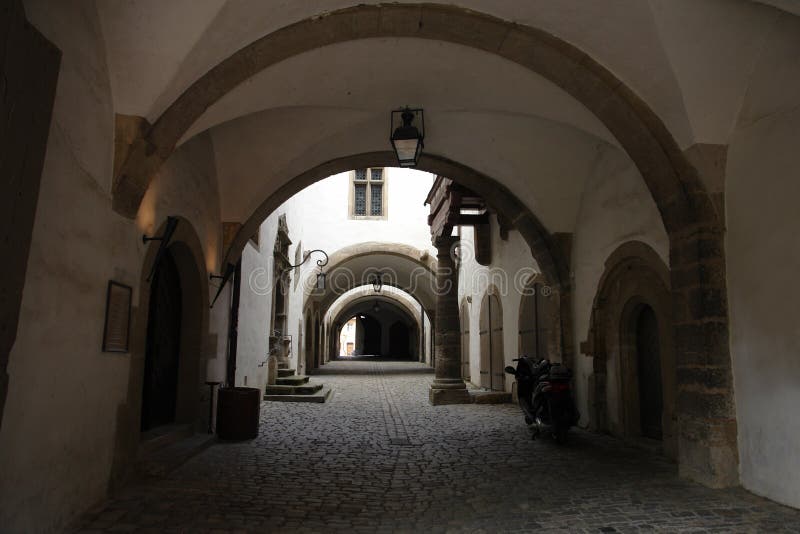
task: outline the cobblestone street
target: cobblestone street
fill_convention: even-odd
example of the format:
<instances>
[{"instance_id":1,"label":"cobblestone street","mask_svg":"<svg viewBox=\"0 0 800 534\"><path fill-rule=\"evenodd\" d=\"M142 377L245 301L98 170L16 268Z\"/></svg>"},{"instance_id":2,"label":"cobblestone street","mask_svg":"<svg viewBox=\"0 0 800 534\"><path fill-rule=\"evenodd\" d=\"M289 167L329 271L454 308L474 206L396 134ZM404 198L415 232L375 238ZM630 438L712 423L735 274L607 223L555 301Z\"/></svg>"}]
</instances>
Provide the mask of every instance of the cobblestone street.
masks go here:
<instances>
[{"instance_id":1,"label":"cobblestone street","mask_svg":"<svg viewBox=\"0 0 800 534\"><path fill-rule=\"evenodd\" d=\"M131 531L136 530L188 532L225 531L283 532L374 531L437 532L504 532L508 531L633 532L648 530L671 532L800 532L800 513L740 490L711 490L676 477L676 465L608 438L575 430L567 447L559 447L550 439L531 440L517 405L468 405L429 407L426 393L433 375L417 363L363 362L331 362L313 379L333 386L334 396L327 404L262 403L260 437L248 443L217 443L164 478L128 487L101 510L88 514L80 524L85 531Z\"/></svg>"}]
</instances>

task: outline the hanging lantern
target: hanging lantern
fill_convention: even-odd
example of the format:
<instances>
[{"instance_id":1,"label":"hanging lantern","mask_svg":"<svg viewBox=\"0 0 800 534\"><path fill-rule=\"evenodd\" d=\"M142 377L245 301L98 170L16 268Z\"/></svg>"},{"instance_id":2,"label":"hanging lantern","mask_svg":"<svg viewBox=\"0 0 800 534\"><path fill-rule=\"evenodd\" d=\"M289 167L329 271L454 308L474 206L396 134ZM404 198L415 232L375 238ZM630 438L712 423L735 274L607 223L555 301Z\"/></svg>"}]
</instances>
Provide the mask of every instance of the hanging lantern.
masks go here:
<instances>
[{"instance_id":1,"label":"hanging lantern","mask_svg":"<svg viewBox=\"0 0 800 534\"><path fill-rule=\"evenodd\" d=\"M382 288L383 283L382 280L382 276L379 274L375 274L377 275L372 275L371 280L372 285L374 291L380 293Z\"/></svg>"},{"instance_id":2,"label":"hanging lantern","mask_svg":"<svg viewBox=\"0 0 800 534\"><path fill-rule=\"evenodd\" d=\"M424 144L424 114L422 109L411 109L407 107L399 110L394 110L391 112L390 139L400 167L413 167L417 165L418 159ZM420 129L413 124L418 117ZM402 125L397 119L402 120Z\"/></svg>"}]
</instances>

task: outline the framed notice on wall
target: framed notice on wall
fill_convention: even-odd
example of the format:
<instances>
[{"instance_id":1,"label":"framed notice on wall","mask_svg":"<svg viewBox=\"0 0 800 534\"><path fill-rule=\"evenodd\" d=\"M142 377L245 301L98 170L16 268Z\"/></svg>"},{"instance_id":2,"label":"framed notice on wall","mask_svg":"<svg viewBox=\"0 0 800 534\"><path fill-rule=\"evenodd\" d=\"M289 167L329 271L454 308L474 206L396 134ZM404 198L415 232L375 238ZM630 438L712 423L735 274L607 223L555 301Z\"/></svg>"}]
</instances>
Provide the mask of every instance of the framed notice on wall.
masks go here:
<instances>
[{"instance_id":1,"label":"framed notice on wall","mask_svg":"<svg viewBox=\"0 0 800 534\"><path fill-rule=\"evenodd\" d=\"M108 285L102 352L114 352L125 353L129 352L130 317L131 313L132 287L110 280Z\"/></svg>"}]
</instances>

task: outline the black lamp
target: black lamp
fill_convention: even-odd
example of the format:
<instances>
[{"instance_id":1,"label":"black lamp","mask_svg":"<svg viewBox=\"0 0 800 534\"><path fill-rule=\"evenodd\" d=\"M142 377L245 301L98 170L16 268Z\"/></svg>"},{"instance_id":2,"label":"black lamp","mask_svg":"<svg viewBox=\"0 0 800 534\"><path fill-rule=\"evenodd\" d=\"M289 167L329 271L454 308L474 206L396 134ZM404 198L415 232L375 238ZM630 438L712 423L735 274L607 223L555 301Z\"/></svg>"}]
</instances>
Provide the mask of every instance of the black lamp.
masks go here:
<instances>
[{"instance_id":1,"label":"black lamp","mask_svg":"<svg viewBox=\"0 0 800 534\"><path fill-rule=\"evenodd\" d=\"M399 167L413 167L417 165L418 159L424 144L424 113L422 109L411 109L407 107L391 111L390 139L398 160ZM416 127L413 123L418 116L421 130ZM398 119L402 119L402 125Z\"/></svg>"},{"instance_id":2,"label":"black lamp","mask_svg":"<svg viewBox=\"0 0 800 534\"><path fill-rule=\"evenodd\" d=\"M324 251L320 249L315 249L306 253L304 259L299 263L295 265L289 265L283 270L286 271L296 268L304 264L310 258L313 253L318 252L324 255L324 259L317 260L317 264L320 269L316 276L316 282L315 289L323 292L326 288L326 274L321 268L328 264L329 259L328 254Z\"/></svg>"},{"instance_id":3,"label":"black lamp","mask_svg":"<svg viewBox=\"0 0 800 534\"><path fill-rule=\"evenodd\" d=\"M178 218L174 216L168 216L165 227L164 234L159 237L149 237L146 235L142 235L142 242L146 244L151 241L160 241L159 246L149 274L146 280L149 283L153 277L158 266L179 222Z\"/></svg>"},{"instance_id":4,"label":"black lamp","mask_svg":"<svg viewBox=\"0 0 800 534\"><path fill-rule=\"evenodd\" d=\"M379 274L373 274L371 277L371 283L373 287L374 291L380 293L382 288L383 283L382 280L382 276L379 272Z\"/></svg>"}]
</instances>

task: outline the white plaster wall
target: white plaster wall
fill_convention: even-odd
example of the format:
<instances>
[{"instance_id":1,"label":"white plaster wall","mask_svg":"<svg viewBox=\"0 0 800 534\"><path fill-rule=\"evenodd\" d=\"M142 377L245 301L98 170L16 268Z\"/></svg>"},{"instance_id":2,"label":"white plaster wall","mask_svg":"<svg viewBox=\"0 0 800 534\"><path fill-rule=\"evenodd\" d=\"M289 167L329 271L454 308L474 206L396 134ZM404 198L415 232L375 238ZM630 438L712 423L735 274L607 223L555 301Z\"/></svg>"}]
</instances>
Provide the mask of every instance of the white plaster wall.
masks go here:
<instances>
[{"instance_id":1,"label":"white plaster wall","mask_svg":"<svg viewBox=\"0 0 800 534\"><path fill-rule=\"evenodd\" d=\"M241 385L246 374L250 386L263 388L266 384L266 367L259 368L258 364L264 361L268 346L267 334L271 319L272 294L259 289L268 286L272 278L273 245L276 237L278 216L285 214L290 236L293 242L289 250L289 260L295 263L296 247L301 244L303 251L322 249L329 254L358 243L373 241L405 244L435 254L427 224L428 209L423 202L433 182L433 175L408 169L386 168L384 172L387 198L387 218L383 220L350 219L349 214L350 173L337 174L313 184L292 197L271 214L260 227L260 250L250 244L246 245L242 258L243 285L240 300L240 314L237 363L237 385ZM290 362L300 372L304 371L303 347L298 344L300 337L299 325L304 317L302 307L308 282L312 283L317 271L316 260L323 258L317 253L301 268L293 271L287 306L288 334L292 336ZM293 283L299 276L299 284Z\"/></svg>"},{"instance_id":2,"label":"white plaster wall","mask_svg":"<svg viewBox=\"0 0 800 534\"><path fill-rule=\"evenodd\" d=\"M800 272L800 243L798 236L797 200L800 196L800 157L797 150L800 137L800 62L800 17L784 20L767 45L743 110L743 117L729 147L726 190L727 236L726 240L731 352L733 364L741 477L743 487L789 506L800 507L800 417L797 412L800 405L800 288L797 277Z\"/></svg>"},{"instance_id":3,"label":"white plaster wall","mask_svg":"<svg viewBox=\"0 0 800 534\"><path fill-rule=\"evenodd\" d=\"M121 218L112 211L110 195L112 168L114 119L101 30L92 4L33 1L25 2L28 19L63 52L37 209L17 337L8 366L10 380L0 439L0 531L27 532L60 530L73 518L105 497L110 476L119 408L126 404L131 354L101 353L107 282L111 279L133 286L133 306L139 302L139 285L145 250L140 235L153 227ZM188 217L198 230L211 266L217 253L214 234L219 228L218 203L212 164L207 173L196 176L197 164L181 169L181 154L160 173L174 179L162 188L165 198L149 193L153 224L160 224L167 214Z\"/></svg>"},{"instance_id":4,"label":"white plaster wall","mask_svg":"<svg viewBox=\"0 0 800 534\"><path fill-rule=\"evenodd\" d=\"M507 241L501 240L496 217L490 216L491 234L491 261L488 266L481 266L474 258L474 229L470 227L461 227L462 249L464 253L459 272L459 303L463 303L469 295L472 301L468 304L470 328L469 354L471 379L475 386L480 386L480 314L482 301L491 284L498 288L502 310L503 326L503 335L504 367L513 364L512 359L518 356L519 311L522 297L522 291L530 277L541 273L538 265L532 256L528 245L517 231L510 230ZM511 391L513 379L507 378L505 382L506 391Z\"/></svg>"},{"instance_id":5,"label":"white plaster wall","mask_svg":"<svg viewBox=\"0 0 800 534\"><path fill-rule=\"evenodd\" d=\"M598 284L605 269L605 261L623 243L633 240L641 241L651 246L669 266L669 244L667 235L657 208L642 178L627 155L616 149L599 149L591 178L587 182L582 198L573 238L571 278L573 283L574 347L579 352L580 343L587 339L593 301L598 290ZM592 373L593 366L590 357L576 353L575 364L576 401L581 414L581 425L587 424L590 411L588 405L588 378ZM618 354L608 354L607 400L610 422L617 424L619 383L615 370L618 365Z\"/></svg>"}]
</instances>

